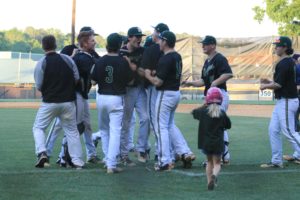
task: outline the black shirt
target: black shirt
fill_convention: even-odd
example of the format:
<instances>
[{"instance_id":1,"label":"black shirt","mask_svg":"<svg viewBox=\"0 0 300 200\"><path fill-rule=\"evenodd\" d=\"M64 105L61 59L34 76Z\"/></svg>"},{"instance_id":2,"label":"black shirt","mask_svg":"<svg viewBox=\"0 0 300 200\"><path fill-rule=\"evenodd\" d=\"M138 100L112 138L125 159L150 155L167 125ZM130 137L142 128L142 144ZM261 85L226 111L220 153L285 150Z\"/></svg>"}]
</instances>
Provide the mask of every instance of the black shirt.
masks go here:
<instances>
[{"instance_id":1,"label":"black shirt","mask_svg":"<svg viewBox=\"0 0 300 200\"><path fill-rule=\"evenodd\" d=\"M141 63L143 54L144 52L144 48L142 47L140 47L134 50L133 52L129 52L127 47L125 44L120 50L119 55L122 56L127 56L130 60L133 63L137 65L137 68L141 67ZM143 83L143 81L142 79L138 74L136 70L134 73L134 83L130 86L133 87Z\"/></svg>"},{"instance_id":2,"label":"black shirt","mask_svg":"<svg viewBox=\"0 0 300 200\"><path fill-rule=\"evenodd\" d=\"M55 103L70 102L76 100L75 91L75 82L74 73L72 69L72 63L67 63L59 54L55 53L48 53L45 58L45 63L43 67L44 71L44 77L42 86L41 90L43 98L43 102L50 103Z\"/></svg>"},{"instance_id":3,"label":"black shirt","mask_svg":"<svg viewBox=\"0 0 300 200\"><path fill-rule=\"evenodd\" d=\"M149 47L145 49L142 59L141 63L141 67L145 69L156 70L157 68L158 62L160 58L163 54L162 50L161 52L159 44L154 44Z\"/></svg>"},{"instance_id":4,"label":"black shirt","mask_svg":"<svg viewBox=\"0 0 300 200\"><path fill-rule=\"evenodd\" d=\"M90 79L92 67L94 66L96 61L94 57L90 54L86 52L80 51L73 57L73 59L76 64L78 68L80 79L80 80L75 90L81 94L83 98L88 99L88 94L90 90L91 86L91 77Z\"/></svg>"},{"instance_id":5,"label":"black shirt","mask_svg":"<svg viewBox=\"0 0 300 200\"><path fill-rule=\"evenodd\" d=\"M74 44L70 45L68 45L63 48L60 53L70 56L73 54L74 49L78 49L78 47ZM90 53L92 54L91 55L95 58L97 59L101 57L96 53L98 52L94 51Z\"/></svg>"},{"instance_id":6,"label":"black shirt","mask_svg":"<svg viewBox=\"0 0 300 200\"><path fill-rule=\"evenodd\" d=\"M296 71L295 73L296 68L295 64L292 58L288 57L281 59L276 65L275 68L275 72L273 78L275 83L280 84L281 88L274 90L275 96L276 99L285 98L298 98L297 94L296 77Z\"/></svg>"},{"instance_id":7,"label":"black shirt","mask_svg":"<svg viewBox=\"0 0 300 200\"><path fill-rule=\"evenodd\" d=\"M220 117L214 118L210 117L208 113L208 108L205 106L199 108L192 111L192 112L194 119L195 119L199 120L198 137L198 148L204 150L206 153L211 154L222 154L224 151L224 130L226 129L230 129L231 127L231 122L229 118L223 110L222 109Z\"/></svg>"},{"instance_id":8,"label":"black shirt","mask_svg":"<svg viewBox=\"0 0 300 200\"><path fill-rule=\"evenodd\" d=\"M178 91L179 89L181 76L182 70L182 60L180 55L176 52L171 52L161 57L158 63L158 66L156 72L156 76L162 80L163 80L163 84L159 87L157 87L157 90L167 90Z\"/></svg>"},{"instance_id":9,"label":"black shirt","mask_svg":"<svg viewBox=\"0 0 300 200\"><path fill-rule=\"evenodd\" d=\"M126 87L127 83L131 81L133 76L133 74L131 70L127 61L123 57L117 56L112 56L106 55L104 56L98 60L92 73L92 80L94 80L98 85L98 92L99 94L110 95L121 95L126 94Z\"/></svg>"},{"instance_id":10,"label":"black shirt","mask_svg":"<svg viewBox=\"0 0 300 200\"><path fill-rule=\"evenodd\" d=\"M202 70L202 74L201 78L204 80L205 86L204 95L206 95L207 91L210 87L212 82L217 79L223 74L232 74L232 71L229 65L227 60L222 54L218 53L211 59L212 60L206 59ZM226 82L224 83L217 86L217 87L226 91L227 91L227 89Z\"/></svg>"}]
</instances>

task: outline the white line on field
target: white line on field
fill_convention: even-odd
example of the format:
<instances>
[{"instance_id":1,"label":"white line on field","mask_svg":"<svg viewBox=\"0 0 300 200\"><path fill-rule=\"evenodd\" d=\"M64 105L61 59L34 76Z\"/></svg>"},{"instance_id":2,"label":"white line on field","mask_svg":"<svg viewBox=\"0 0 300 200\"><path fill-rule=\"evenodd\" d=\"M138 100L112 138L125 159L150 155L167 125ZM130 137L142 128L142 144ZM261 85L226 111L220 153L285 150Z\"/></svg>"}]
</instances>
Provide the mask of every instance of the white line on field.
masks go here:
<instances>
[{"instance_id":1,"label":"white line on field","mask_svg":"<svg viewBox=\"0 0 300 200\"><path fill-rule=\"evenodd\" d=\"M233 172L235 171L229 172L223 172L221 171L220 175L243 175L260 174L264 174L287 173L291 173L300 172L300 169L283 169L273 170L269 170L265 169L267 170L248 171L239 171ZM170 171L177 174L179 174L192 177L199 177L206 176L206 174L205 173L201 173L189 172L178 170L175 169L175 170Z\"/></svg>"},{"instance_id":2,"label":"white line on field","mask_svg":"<svg viewBox=\"0 0 300 200\"><path fill-rule=\"evenodd\" d=\"M29 170L21 171L11 171L13 170L5 171L4 170L0 171L0 175L15 175L30 174L34 175L35 174L46 174L67 173L91 173L89 172L105 173L106 170L101 168L97 169L84 169L80 170L72 169L49 169L44 169ZM292 173L299 172L300 174L300 169L287 169L269 170L265 169L267 170L247 171L241 171L223 172L221 171L220 175L241 175L262 174L274 174L279 173L277 174L284 173ZM174 169L170 172L177 174L183 175L191 177L200 177L207 176L205 175L207 174L203 173L190 172ZM148 171L152 171L152 170L146 167L145 169Z\"/></svg>"}]
</instances>

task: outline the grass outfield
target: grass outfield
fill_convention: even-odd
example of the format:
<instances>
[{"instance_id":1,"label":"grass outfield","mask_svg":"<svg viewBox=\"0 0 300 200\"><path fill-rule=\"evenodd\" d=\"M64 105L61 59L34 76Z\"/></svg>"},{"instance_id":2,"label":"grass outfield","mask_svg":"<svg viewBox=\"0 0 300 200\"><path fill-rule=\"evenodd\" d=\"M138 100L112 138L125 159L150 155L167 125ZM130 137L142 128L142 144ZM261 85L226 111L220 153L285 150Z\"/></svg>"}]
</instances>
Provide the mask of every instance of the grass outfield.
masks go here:
<instances>
[{"instance_id":1,"label":"grass outfield","mask_svg":"<svg viewBox=\"0 0 300 200\"><path fill-rule=\"evenodd\" d=\"M258 164L270 160L270 147L268 139L267 128L269 119L263 118L239 117L232 117L233 127L230 133L230 144L232 160L231 165L223 167L219 179L219 184L215 191L209 192L206 188L206 178L201 163L204 158L197 150L196 146L197 138L197 122L188 114L176 114L176 120L177 124L184 134L190 146L198 156L191 170L183 170L179 163L175 169L169 172L153 172L153 161L146 164L139 164L135 167L127 168L120 174L107 175L100 165L88 165L86 169L80 171L60 168L54 163L60 146L60 140L56 146L54 156L51 160L51 167L46 169L38 169L34 168L35 159L33 138L31 129L36 112L34 109L0 109L0 114L2 118L0 122L1 131L0 150L1 159L0 166L0 199L72 199L95 199L116 200L128 199L133 200L137 199L152 200L162 199L166 200L183 199L220 199L224 200L241 199L300 199L300 166L286 163L284 169L260 169ZM96 128L96 110L91 110L93 127ZM291 152L290 147L285 141L284 147L286 154Z\"/></svg>"}]
</instances>

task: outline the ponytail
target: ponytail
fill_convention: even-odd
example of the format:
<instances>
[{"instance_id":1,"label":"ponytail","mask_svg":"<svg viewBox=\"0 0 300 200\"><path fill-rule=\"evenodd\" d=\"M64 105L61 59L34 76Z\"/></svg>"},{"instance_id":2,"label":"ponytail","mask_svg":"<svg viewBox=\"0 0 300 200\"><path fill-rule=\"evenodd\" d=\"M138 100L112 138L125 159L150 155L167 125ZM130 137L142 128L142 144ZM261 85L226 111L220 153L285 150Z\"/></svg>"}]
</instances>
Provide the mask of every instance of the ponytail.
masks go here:
<instances>
[{"instance_id":1,"label":"ponytail","mask_svg":"<svg viewBox=\"0 0 300 200\"><path fill-rule=\"evenodd\" d=\"M221 113L221 106L219 104L213 103L211 104L209 104L208 107L208 115L213 118L217 118L220 117Z\"/></svg>"}]
</instances>

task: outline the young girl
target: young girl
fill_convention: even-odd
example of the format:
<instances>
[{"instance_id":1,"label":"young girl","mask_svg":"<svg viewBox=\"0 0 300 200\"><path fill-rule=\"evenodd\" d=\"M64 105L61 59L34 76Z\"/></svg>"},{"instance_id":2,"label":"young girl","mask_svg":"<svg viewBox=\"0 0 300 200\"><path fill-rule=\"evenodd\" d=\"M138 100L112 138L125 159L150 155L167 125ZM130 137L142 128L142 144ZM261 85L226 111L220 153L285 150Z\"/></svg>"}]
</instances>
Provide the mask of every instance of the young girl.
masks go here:
<instances>
[{"instance_id":1,"label":"young girl","mask_svg":"<svg viewBox=\"0 0 300 200\"><path fill-rule=\"evenodd\" d=\"M221 157L224 150L224 129L231 129L231 122L229 118L226 114L221 108L222 98L222 94L220 89L216 87L211 87L207 92L204 106L203 106L192 111L193 117L199 121L198 138L198 148L202 150L207 157L206 173L207 177L208 185L208 190L213 190L215 186L217 181L217 177L221 169Z\"/></svg>"}]
</instances>

